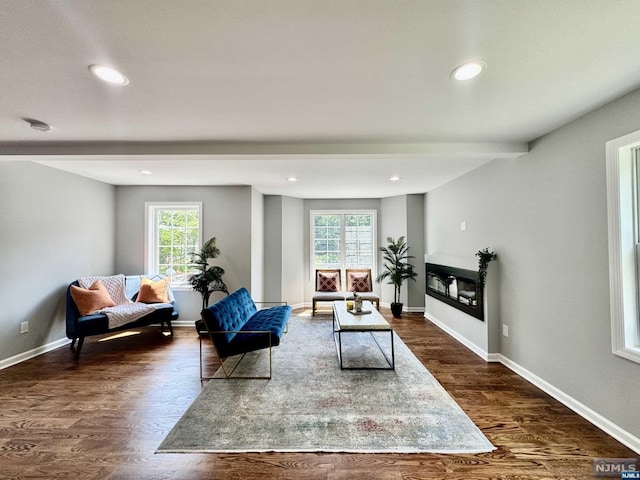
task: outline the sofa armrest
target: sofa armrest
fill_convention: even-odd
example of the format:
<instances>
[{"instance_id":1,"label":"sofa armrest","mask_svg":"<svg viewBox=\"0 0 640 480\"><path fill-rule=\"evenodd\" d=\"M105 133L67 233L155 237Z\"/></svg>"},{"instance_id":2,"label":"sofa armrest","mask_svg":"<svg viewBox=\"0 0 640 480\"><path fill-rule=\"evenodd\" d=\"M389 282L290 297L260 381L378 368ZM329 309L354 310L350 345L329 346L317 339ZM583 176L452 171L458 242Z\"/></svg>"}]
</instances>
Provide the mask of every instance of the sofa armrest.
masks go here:
<instances>
[{"instance_id":1,"label":"sofa armrest","mask_svg":"<svg viewBox=\"0 0 640 480\"><path fill-rule=\"evenodd\" d=\"M78 337L78 319L80 315L76 304L71 295L71 285L79 286L78 281L74 281L67 287L66 296L66 333L68 338L72 339Z\"/></svg>"}]
</instances>

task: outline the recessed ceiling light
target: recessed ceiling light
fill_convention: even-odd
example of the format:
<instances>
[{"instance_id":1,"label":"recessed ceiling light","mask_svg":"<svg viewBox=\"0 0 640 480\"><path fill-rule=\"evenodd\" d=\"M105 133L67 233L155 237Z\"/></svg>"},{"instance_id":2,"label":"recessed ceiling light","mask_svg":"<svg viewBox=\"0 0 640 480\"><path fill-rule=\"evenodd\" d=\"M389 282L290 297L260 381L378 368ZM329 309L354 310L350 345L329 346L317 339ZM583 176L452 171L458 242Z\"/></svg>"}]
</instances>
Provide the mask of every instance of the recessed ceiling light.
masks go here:
<instances>
[{"instance_id":1,"label":"recessed ceiling light","mask_svg":"<svg viewBox=\"0 0 640 480\"><path fill-rule=\"evenodd\" d=\"M395 182L399 181L402 178L399 176L393 176L389 178L390 181Z\"/></svg>"},{"instance_id":2,"label":"recessed ceiling light","mask_svg":"<svg viewBox=\"0 0 640 480\"><path fill-rule=\"evenodd\" d=\"M47 132L51 131L53 127L50 125L46 123L39 120L28 118L24 118L23 120L28 123L31 128L35 130L43 132Z\"/></svg>"},{"instance_id":3,"label":"recessed ceiling light","mask_svg":"<svg viewBox=\"0 0 640 480\"><path fill-rule=\"evenodd\" d=\"M147 170L140 170L139 173L145 175L152 175L153 173L151 171Z\"/></svg>"},{"instance_id":4,"label":"recessed ceiling light","mask_svg":"<svg viewBox=\"0 0 640 480\"><path fill-rule=\"evenodd\" d=\"M89 71L100 79L108 83L115 85L123 86L128 84L129 82L128 78L120 72L110 67L102 65L93 64L89 66Z\"/></svg>"},{"instance_id":5,"label":"recessed ceiling light","mask_svg":"<svg viewBox=\"0 0 640 480\"><path fill-rule=\"evenodd\" d=\"M451 77L457 80L462 81L468 80L472 79L476 77L486 69L487 64L482 61L475 61L473 62L465 63L455 68L451 73Z\"/></svg>"},{"instance_id":6,"label":"recessed ceiling light","mask_svg":"<svg viewBox=\"0 0 640 480\"><path fill-rule=\"evenodd\" d=\"M298 180L295 176L291 176L287 178L287 181L292 182L297 182Z\"/></svg>"}]
</instances>

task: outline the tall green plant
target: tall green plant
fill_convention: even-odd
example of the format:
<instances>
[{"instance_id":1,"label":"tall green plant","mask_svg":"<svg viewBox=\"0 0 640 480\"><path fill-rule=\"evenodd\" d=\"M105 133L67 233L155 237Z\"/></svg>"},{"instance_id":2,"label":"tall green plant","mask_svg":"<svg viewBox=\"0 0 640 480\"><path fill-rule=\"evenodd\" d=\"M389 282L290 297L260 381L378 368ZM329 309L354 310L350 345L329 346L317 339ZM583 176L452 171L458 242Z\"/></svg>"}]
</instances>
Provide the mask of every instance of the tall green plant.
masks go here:
<instances>
[{"instance_id":1,"label":"tall green plant","mask_svg":"<svg viewBox=\"0 0 640 480\"><path fill-rule=\"evenodd\" d=\"M204 244L199 252L191 252L192 264L197 268L198 272L191 275L190 280L193 290L200 292L202 296L202 310L208 307L210 295L214 292L221 291L228 294L228 289L222 278L225 272L221 267L209 265L209 260L216 258L221 254L220 250L216 245L216 239L214 236Z\"/></svg>"},{"instance_id":2,"label":"tall green plant","mask_svg":"<svg viewBox=\"0 0 640 480\"><path fill-rule=\"evenodd\" d=\"M399 303L401 289L403 282L410 279L415 281L418 274L414 271L414 267L410 264L408 260L415 257L408 255L409 248L406 243L404 236L400 236L397 241L390 237L387 238L388 245L385 247L380 247L385 262L383 266L384 270L376 279L379 283L383 280L388 279L387 283L394 286L394 303Z\"/></svg>"}]
</instances>

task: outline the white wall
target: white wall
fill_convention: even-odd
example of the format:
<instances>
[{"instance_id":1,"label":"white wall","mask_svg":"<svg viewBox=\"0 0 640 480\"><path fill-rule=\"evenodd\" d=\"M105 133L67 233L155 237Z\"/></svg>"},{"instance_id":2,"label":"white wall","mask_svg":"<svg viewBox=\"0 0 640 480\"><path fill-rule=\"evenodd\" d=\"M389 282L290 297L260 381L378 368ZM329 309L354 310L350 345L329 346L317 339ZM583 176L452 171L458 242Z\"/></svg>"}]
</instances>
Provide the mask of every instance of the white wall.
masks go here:
<instances>
[{"instance_id":1,"label":"white wall","mask_svg":"<svg viewBox=\"0 0 640 480\"><path fill-rule=\"evenodd\" d=\"M231 292L241 287L251 288L253 284L252 279L252 228L256 220L253 215L254 200L251 187L218 187L204 186L198 187L168 186L118 186L116 190L116 240L115 244L116 258L116 272L126 274L135 274L144 273L145 202L186 201L203 201L203 242L215 236L222 255L214 262L225 270L224 280ZM180 314L180 322L200 319L201 298L198 292L178 290L175 294ZM209 301L213 302L220 298L223 294L215 293Z\"/></svg>"},{"instance_id":2,"label":"white wall","mask_svg":"<svg viewBox=\"0 0 640 480\"><path fill-rule=\"evenodd\" d=\"M640 394L640 365L612 355L609 304L607 224L605 169L605 142L640 129L640 91L636 91L541 138L530 145L530 153L515 160L495 160L427 194L426 208L428 253L467 257L487 246L498 253L498 260L490 266L500 272L500 314L502 323L509 325L509 337L501 337L501 353L509 359L589 408L636 436L640 436L640 410L636 406ZM460 231L460 221L467 221L467 231Z\"/></svg>"},{"instance_id":3,"label":"white wall","mask_svg":"<svg viewBox=\"0 0 640 480\"><path fill-rule=\"evenodd\" d=\"M0 165L0 262L0 330L0 365L9 358L51 343L66 337L65 314L66 287L79 277L99 274L110 275L114 270L115 187L26 161L10 162L2 161ZM29 333L19 334L20 322L29 322Z\"/></svg>"}]
</instances>

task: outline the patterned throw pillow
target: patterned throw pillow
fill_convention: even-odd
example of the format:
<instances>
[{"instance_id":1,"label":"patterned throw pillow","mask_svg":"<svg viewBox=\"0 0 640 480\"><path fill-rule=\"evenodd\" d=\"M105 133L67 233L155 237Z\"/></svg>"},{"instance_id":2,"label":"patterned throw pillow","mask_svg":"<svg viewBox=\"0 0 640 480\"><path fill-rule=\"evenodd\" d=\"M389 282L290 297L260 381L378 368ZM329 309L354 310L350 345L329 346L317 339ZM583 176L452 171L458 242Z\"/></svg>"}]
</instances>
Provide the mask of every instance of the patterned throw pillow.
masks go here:
<instances>
[{"instance_id":1,"label":"patterned throw pillow","mask_svg":"<svg viewBox=\"0 0 640 480\"><path fill-rule=\"evenodd\" d=\"M331 273L321 272L317 272L318 277L317 279L318 291L325 292L334 292L338 291L338 285L339 277L337 272Z\"/></svg>"},{"instance_id":2,"label":"patterned throw pillow","mask_svg":"<svg viewBox=\"0 0 640 480\"><path fill-rule=\"evenodd\" d=\"M98 279L103 284L112 300L118 305L125 304L130 302L126 295L125 286L125 276L121 274L110 276L95 276L78 278L78 282L81 287L87 289Z\"/></svg>"},{"instance_id":3,"label":"patterned throw pillow","mask_svg":"<svg viewBox=\"0 0 640 480\"><path fill-rule=\"evenodd\" d=\"M370 286L369 273L367 272L349 272L347 283L349 287L349 292L370 292L371 290Z\"/></svg>"},{"instance_id":4,"label":"patterned throw pillow","mask_svg":"<svg viewBox=\"0 0 640 480\"><path fill-rule=\"evenodd\" d=\"M137 299L137 302L146 303L169 303L168 292L170 278L167 277L156 282L144 277L141 280L141 284Z\"/></svg>"},{"instance_id":5,"label":"patterned throw pillow","mask_svg":"<svg viewBox=\"0 0 640 480\"><path fill-rule=\"evenodd\" d=\"M71 287L71 295L78 308L80 315L84 316L103 308L115 306L116 304L111 298L107 290L100 280L97 280L87 289L73 285Z\"/></svg>"}]
</instances>

